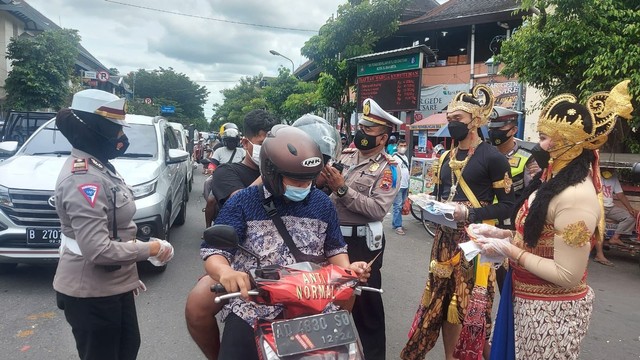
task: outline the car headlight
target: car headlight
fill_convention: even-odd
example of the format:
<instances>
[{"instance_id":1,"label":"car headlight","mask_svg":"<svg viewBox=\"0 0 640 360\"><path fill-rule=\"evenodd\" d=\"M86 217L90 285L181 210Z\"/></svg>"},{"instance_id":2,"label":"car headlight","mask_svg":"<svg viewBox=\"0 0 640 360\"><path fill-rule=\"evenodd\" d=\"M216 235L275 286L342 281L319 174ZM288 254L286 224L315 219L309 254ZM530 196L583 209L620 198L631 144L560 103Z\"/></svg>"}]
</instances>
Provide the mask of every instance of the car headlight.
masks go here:
<instances>
[{"instance_id":1,"label":"car headlight","mask_svg":"<svg viewBox=\"0 0 640 360\"><path fill-rule=\"evenodd\" d=\"M10 207L14 207L13 206L11 199L9 195L9 189L5 187L1 186L0 187L0 206Z\"/></svg>"},{"instance_id":2,"label":"car headlight","mask_svg":"<svg viewBox=\"0 0 640 360\"><path fill-rule=\"evenodd\" d=\"M156 191L157 181L157 179L150 182L138 185L132 187L132 191L134 195L134 199L139 199L148 196L152 194Z\"/></svg>"}]
</instances>

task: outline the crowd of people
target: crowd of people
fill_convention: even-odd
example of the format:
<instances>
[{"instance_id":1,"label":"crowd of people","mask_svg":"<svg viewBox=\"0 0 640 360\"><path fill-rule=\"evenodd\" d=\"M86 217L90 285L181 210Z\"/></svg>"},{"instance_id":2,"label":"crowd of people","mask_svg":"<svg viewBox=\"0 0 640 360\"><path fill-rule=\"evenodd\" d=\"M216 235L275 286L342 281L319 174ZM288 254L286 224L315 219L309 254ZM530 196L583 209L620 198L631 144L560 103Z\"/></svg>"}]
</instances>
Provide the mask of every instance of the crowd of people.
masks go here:
<instances>
[{"instance_id":1,"label":"crowd of people","mask_svg":"<svg viewBox=\"0 0 640 360\"><path fill-rule=\"evenodd\" d=\"M587 264L592 248L596 249L595 261L610 266L602 251L605 218L620 222L609 243L615 245L633 231L637 212L625 197L613 169L599 169L598 152L618 118L629 118L631 109L626 81L609 92L597 93L583 105L570 93L553 98L542 111L538 123L539 143L528 149L516 138L519 113L495 106L491 89L479 84L469 92L458 93L447 108L448 129L455 145L442 153L431 172L436 200L452 205L455 227L436 227L424 291L412 324L408 324L409 338L399 357L403 359L424 359L442 333L446 359L577 359L593 308L594 291L587 285ZM370 99L365 99L351 147L346 138L322 118L308 114L289 126L264 110L253 110L245 116L241 129L231 122L222 126L216 148L196 144L193 155L204 167L205 228L220 223L233 227L242 245L257 254L262 265L289 265L298 261L299 254L352 270L368 287L381 288L386 237L382 221L390 210L392 231L405 236L401 212L409 190L408 142L393 132L403 122ZM96 89L75 93L71 107L60 111L55 122L74 149L59 177L55 191L64 237L54 285L59 305L72 329L80 359L136 359L140 342L134 298L145 286L137 277L135 262L148 259L161 266L172 259L173 247L164 240L136 241L133 195L109 161L127 150L124 100ZM207 359L258 359L252 327L256 319L276 319L283 309L249 302L247 292L251 287L248 272L257 262L249 255L203 242L200 251L204 271L186 299L185 316L189 332ZM363 291L351 308L366 359L386 359L385 309L381 294ZM221 283L228 292L239 291L244 296L216 305L211 287ZM481 254L469 260L458 245L473 240ZM502 295L497 315L491 312L496 284ZM284 230L264 207L270 203ZM480 128L489 125L489 138L484 140ZM225 324L221 337L216 317ZM484 258L500 259L489 266Z\"/></svg>"}]
</instances>

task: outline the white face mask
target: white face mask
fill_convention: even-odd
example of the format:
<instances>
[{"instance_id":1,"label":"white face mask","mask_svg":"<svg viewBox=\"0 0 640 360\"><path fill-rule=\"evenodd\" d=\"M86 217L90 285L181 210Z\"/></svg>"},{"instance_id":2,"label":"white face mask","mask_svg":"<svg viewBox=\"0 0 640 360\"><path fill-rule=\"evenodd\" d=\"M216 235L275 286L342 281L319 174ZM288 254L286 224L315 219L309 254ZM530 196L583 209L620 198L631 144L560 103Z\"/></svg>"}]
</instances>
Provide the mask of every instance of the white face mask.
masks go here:
<instances>
[{"instance_id":1,"label":"white face mask","mask_svg":"<svg viewBox=\"0 0 640 360\"><path fill-rule=\"evenodd\" d=\"M407 150L407 148L403 146L404 147L399 147L397 148L397 152L400 154L405 154Z\"/></svg>"},{"instance_id":2,"label":"white face mask","mask_svg":"<svg viewBox=\"0 0 640 360\"><path fill-rule=\"evenodd\" d=\"M253 145L251 158L254 163L260 168L260 155L261 145L257 145L252 143L252 145Z\"/></svg>"}]
</instances>

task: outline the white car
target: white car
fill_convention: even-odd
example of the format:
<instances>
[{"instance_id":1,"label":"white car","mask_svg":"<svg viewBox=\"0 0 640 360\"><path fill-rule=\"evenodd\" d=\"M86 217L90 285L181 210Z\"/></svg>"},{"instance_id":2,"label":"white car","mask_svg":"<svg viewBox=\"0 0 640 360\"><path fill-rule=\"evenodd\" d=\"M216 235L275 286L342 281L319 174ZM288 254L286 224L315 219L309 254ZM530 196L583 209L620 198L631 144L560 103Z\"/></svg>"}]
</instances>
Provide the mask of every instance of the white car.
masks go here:
<instances>
[{"instance_id":1,"label":"white car","mask_svg":"<svg viewBox=\"0 0 640 360\"><path fill-rule=\"evenodd\" d=\"M61 231L59 220L55 208L54 188L59 174L71 150L71 145L55 126L54 118L36 131L15 154L0 164L0 272L13 268L18 263L57 262ZM181 150L173 129L165 118L127 114L126 119L130 126L124 129L131 144L124 155L111 161L133 191L137 210L133 219L138 227L138 238L145 239L151 236L169 240L171 226L184 224L186 216L186 169L185 162L189 155L186 151ZM15 152L16 142L0 143L0 148L7 152Z\"/></svg>"}]
</instances>

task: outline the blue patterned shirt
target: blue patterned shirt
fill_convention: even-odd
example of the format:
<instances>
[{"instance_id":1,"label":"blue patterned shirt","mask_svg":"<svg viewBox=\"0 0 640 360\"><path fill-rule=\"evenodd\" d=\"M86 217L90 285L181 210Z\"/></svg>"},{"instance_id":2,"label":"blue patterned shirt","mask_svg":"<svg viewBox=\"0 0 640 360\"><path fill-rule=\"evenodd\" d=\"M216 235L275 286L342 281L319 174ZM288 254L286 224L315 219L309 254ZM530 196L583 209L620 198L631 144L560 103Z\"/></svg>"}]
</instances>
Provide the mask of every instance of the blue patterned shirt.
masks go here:
<instances>
[{"instance_id":1,"label":"blue patterned shirt","mask_svg":"<svg viewBox=\"0 0 640 360\"><path fill-rule=\"evenodd\" d=\"M274 199L274 203L281 218L298 249L305 254L329 258L347 252L347 246L341 233L335 206L326 194L314 187L307 198L300 202L289 202L280 197ZM230 198L221 209L214 223L229 225L234 227L242 245L258 255L262 266L271 265L289 265L297 262L264 209L258 186L253 186L242 190ZM281 307L268 306L245 301L237 297L225 305L221 313L223 320L231 311L252 325L258 318L272 320L282 311ZM234 270L246 272L257 266L255 259L241 251L227 251L214 248L203 242L201 246L201 255L204 260L213 254L225 256ZM270 195L265 189L266 196Z\"/></svg>"}]
</instances>

